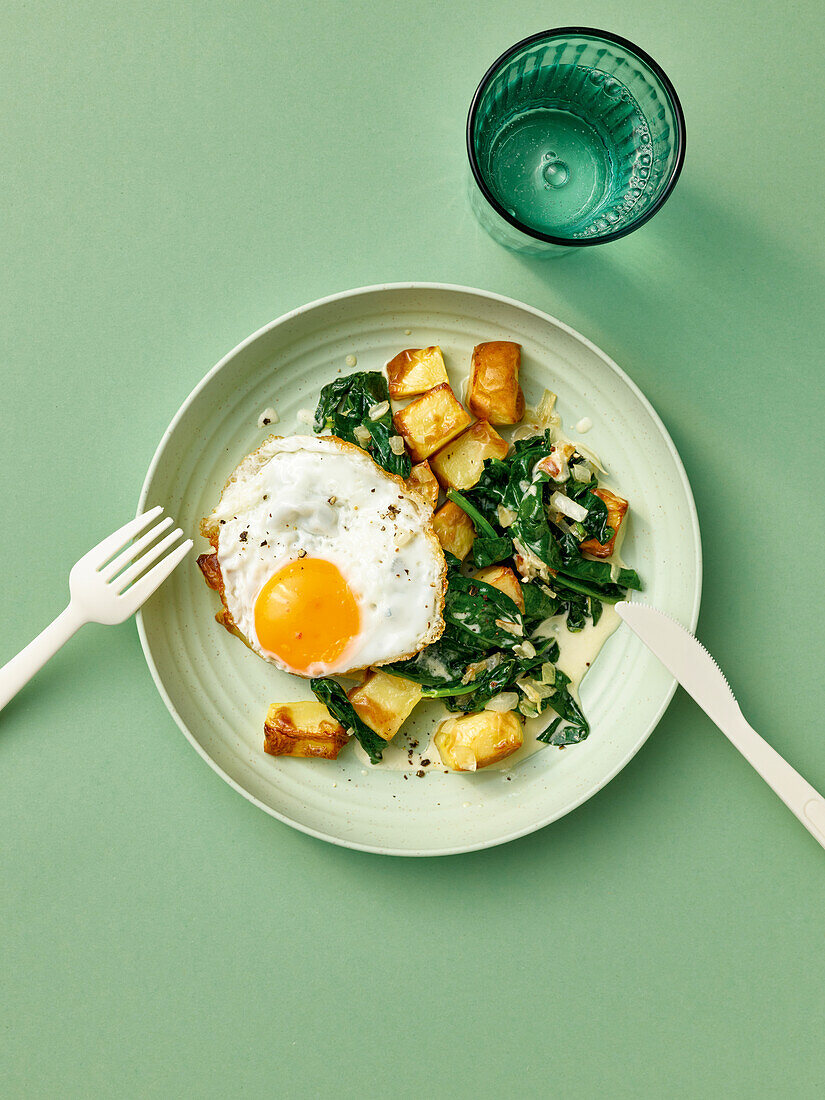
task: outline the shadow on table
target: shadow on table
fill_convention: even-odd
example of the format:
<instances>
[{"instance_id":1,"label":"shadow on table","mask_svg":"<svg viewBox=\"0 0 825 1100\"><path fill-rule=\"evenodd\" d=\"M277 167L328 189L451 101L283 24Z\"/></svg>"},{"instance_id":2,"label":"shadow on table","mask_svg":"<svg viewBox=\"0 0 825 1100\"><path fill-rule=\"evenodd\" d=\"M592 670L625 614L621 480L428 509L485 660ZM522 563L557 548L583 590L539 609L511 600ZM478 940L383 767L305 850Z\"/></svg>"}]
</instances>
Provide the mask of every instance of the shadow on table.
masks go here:
<instances>
[{"instance_id":1,"label":"shadow on table","mask_svg":"<svg viewBox=\"0 0 825 1100\"><path fill-rule=\"evenodd\" d=\"M692 185L683 182L664 210L649 223L623 241L555 259L516 256L517 260L551 288L554 302L569 302L572 310L592 314L620 345L636 349L640 339L673 350L674 339L689 337L684 353L698 346L706 350L709 333L723 349L732 338L741 347L740 326L743 314L753 322L754 333L769 331L772 341L805 342L797 324L818 315L818 287L809 274L811 267L825 267L812 245L806 253L806 235L792 241L771 237L760 226L718 204Z\"/></svg>"}]
</instances>

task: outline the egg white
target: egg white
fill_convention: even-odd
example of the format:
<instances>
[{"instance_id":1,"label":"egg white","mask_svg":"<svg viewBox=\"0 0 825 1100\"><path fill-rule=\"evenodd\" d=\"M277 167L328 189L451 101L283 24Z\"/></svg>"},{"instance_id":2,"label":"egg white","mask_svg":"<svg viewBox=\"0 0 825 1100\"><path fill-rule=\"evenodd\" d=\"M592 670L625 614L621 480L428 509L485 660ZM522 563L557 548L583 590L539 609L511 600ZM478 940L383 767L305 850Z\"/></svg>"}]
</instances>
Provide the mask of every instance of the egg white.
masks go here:
<instances>
[{"instance_id":1,"label":"egg white","mask_svg":"<svg viewBox=\"0 0 825 1100\"><path fill-rule=\"evenodd\" d=\"M254 605L263 585L282 567L303 556L325 559L337 566L356 598L360 613L360 632L334 664L317 663L298 675L323 676L383 664L410 656L439 637L443 629L442 609L446 569L443 553L431 526L432 510L415 492L407 490L402 481L380 469L364 451L335 437L270 437L258 451L244 459L231 477L213 514L204 521L203 529L215 546L223 580L225 604L236 626L255 653L286 671L297 672L261 645L254 627Z\"/></svg>"}]
</instances>

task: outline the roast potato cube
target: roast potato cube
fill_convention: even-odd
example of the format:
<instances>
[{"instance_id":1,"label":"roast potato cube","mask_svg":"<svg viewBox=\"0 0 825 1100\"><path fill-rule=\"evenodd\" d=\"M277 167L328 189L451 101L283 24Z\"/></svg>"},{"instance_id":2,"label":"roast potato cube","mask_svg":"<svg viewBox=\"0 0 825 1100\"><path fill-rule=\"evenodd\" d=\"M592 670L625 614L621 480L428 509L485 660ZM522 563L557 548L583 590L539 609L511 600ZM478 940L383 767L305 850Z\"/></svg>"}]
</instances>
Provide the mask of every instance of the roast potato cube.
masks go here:
<instances>
[{"instance_id":1,"label":"roast potato cube","mask_svg":"<svg viewBox=\"0 0 825 1100\"><path fill-rule=\"evenodd\" d=\"M480 419L485 419L494 425L510 425L519 422L524 415L525 401L519 382L521 351L520 345L507 341L494 341L477 345L473 351L471 372L467 389L467 401L469 409Z\"/></svg>"},{"instance_id":2,"label":"roast potato cube","mask_svg":"<svg viewBox=\"0 0 825 1100\"><path fill-rule=\"evenodd\" d=\"M335 759L349 738L345 730L332 716L325 705L318 701L303 701L280 705L274 704L269 707L264 726L264 751L274 756L313 757L329 759Z\"/></svg>"},{"instance_id":3,"label":"roast potato cube","mask_svg":"<svg viewBox=\"0 0 825 1100\"><path fill-rule=\"evenodd\" d=\"M390 396L395 399L407 398L421 394L438 385L447 382L448 378L441 350L437 345L421 349L408 349L399 353L386 366Z\"/></svg>"},{"instance_id":4,"label":"roast potato cube","mask_svg":"<svg viewBox=\"0 0 825 1100\"><path fill-rule=\"evenodd\" d=\"M370 670L362 683L348 692L348 696L355 710L365 723L386 741L391 741L422 696L421 685L401 677L388 674L379 670Z\"/></svg>"},{"instance_id":5,"label":"roast potato cube","mask_svg":"<svg viewBox=\"0 0 825 1100\"><path fill-rule=\"evenodd\" d=\"M446 446L437 452L430 460L431 467L442 486L459 490L469 489L477 483L482 473L484 462L487 458L503 459L509 449L508 443L485 420L479 420Z\"/></svg>"},{"instance_id":6,"label":"roast potato cube","mask_svg":"<svg viewBox=\"0 0 825 1100\"><path fill-rule=\"evenodd\" d=\"M525 609L524 600L521 586L513 570L507 566L499 565L491 565L475 572L475 579L488 583L510 597L523 613Z\"/></svg>"},{"instance_id":7,"label":"roast potato cube","mask_svg":"<svg viewBox=\"0 0 825 1100\"><path fill-rule=\"evenodd\" d=\"M443 549L463 561L469 552L475 539L475 527L467 514L457 505L448 500L434 515L433 520L434 529Z\"/></svg>"},{"instance_id":8,"label":"roast potato cube","mask_svg":"<svg viewBox=\"0 0 825 1100\"><path fill-rule=\"evenodd\" d=\"M413 466L409 477L406 482L407 487L415 491L434 508L438 505L439 485L427 460Z\"/></svg>"},{"instance_id":9,"label":"roast potato cube","mask_svg":"<svg viewBox=\"0 0 825 1100\"><path fill-rule=\"evenodd\" d=\"M598 488L593 491L594 495L600 498L606 504L608 512L608 523L614 529L614 534L607 543L601 544L594 538L590 538L580 543L580 549L589 553L598 558L607 558L612 555L615 544L616 536L629 506L628 501L606 489Z\"/></svg>"},{"instance_id":10,"label":"roast potato cube","mask_svg":"<svg viewBox=\"0 0 825 1100\"><path fill-rule=\"evenodd\" d=\"M515 712L500 712L485 711L456 718L450 718L441 723L435 736L434 741L444 764L451 769L459 771L475 771L504 759L519 749L523 743L523 729L521 720Z\"/></svg>"},{"instance_id":11,"label":"roast potato cube","mask_svg":"<svg viewBox=\"0 0 825 1100\"><path fill-rule=\"evenodd\" d=\"M419 463L448 443L468 427L472 419L455 396L449 384L445 382L435 387L394 414L393 420L397 432L403 437L414 462Z\"/></svg>"}]
</instances>

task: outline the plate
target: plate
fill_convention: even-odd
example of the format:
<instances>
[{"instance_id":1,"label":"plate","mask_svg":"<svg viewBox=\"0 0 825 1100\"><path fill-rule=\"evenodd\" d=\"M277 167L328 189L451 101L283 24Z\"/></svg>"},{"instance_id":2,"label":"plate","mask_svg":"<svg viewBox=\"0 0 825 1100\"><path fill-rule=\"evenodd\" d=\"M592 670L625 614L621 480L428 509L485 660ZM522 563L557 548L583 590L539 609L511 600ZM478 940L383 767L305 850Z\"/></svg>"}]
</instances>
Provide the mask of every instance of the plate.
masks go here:
<instances>
[{"instance_id":1,"label":"plate","mask_svg":"<svg viewBox=\"0 0 825 1100\"><path fill-rule=\"evenodd\" d=\"M566 432L575 440L574 424L587 416L594 426L582 440L598 454L632 506L623 555L645 581L644 598L693 630L697 622L701 587L701 548L696 510L683 466L663 423L634 383L600 350L568 326L527 305L480 290L435 284L407 283L357 289L311 303L262 328L224 357L187 398L160 442L142 489L140 509L161 503L196 540L199 551L209 548L196 531L235 465L273 429L257 428L260 412L273 405L279 415L278 434L309 433L303 410L313 410L322 384L350 369L346 357L356 355L359 369L380 369L400 348L441 344L456 389L464 379L474 343L496 339L516 340L523 348L522 383L528 403L536 403L545 385L556 392ZM269 703L312 697L307 684L267 665L215 622L216 598L205 586L192 557L146 604L138 617L140 639L153 678L171 714L195 749L236 790L277 819L321 839L361 850L399 855L435 855L469 851L504 843L551 823L593 795L629 761L656 726L673 694L675 681L624 625L609 640L581 687L582 704L593 728L589 739L573 748L541 750L509 772L417 775L367 768L348 751L336 762L273 758L262 752L262 724Z\"/></svg>"}]
</instances>

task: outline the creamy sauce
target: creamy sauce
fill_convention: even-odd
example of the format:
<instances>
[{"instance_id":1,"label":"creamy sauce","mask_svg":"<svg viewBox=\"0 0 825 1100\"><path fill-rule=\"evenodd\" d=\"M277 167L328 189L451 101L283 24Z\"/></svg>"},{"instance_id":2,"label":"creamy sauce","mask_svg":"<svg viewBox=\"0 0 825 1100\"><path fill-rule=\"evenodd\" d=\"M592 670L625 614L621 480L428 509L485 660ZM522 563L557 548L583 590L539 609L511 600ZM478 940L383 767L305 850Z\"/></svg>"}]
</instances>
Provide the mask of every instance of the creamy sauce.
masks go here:
<instances>
[{"instance_id":1,"label":"creamy sauce","mask_svg":"<svg viewBox=\"0 0 825 1100\"><path fill-rule=\"evenodd\" d=\"M260 414L257 424L258 428L263 428L273 424L277 424L280 419L275 409L271 407L269 407Z\"/></svg>"},{"instance_id":2,"label":"creamy sauce","mask_svg":"<svg viewBox=\"0 0 825 1100\"><path fill-rule=\"evenodd\" d=\"M346 356L345 363L347 367L355 367L357 364L357 358L354 354L350 354Z\"/></svg>"},{"instance_id":3,"label":"creamy sauce","mask_svg":"<svg viewBox=\"0 0 825 1100\"><path fill-rule=\"evenodd\" d=\"M588 417L584 417L578 421L575 426L575 431L581 434L584 434L591 430L593 425L592 420Z\"/></svg>"}]
</instances>

